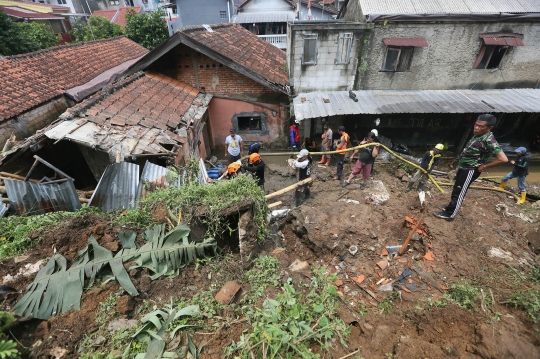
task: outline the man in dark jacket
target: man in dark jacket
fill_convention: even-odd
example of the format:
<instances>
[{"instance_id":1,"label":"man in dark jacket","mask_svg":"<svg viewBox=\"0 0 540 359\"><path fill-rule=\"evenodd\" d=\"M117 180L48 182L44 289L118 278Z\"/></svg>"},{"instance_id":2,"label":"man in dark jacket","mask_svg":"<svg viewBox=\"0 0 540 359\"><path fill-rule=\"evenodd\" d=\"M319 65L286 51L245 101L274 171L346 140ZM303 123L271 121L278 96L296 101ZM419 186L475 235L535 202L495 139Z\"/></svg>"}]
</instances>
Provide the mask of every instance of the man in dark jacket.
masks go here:
<instances>
[{"instance_id":1,"label":"man in dark jacket","mask_svg":"<svg viewBox=\"0 0 540 359\"><path fill-rule=\"evenodd\" d=\"M301 146L299 130L298 125L297 123L293 123L289 128L289 138L293 152L301 150Z\"/></svg>"},{"instance_id":2,"label":"man in dark jacket","mask_svg":"<svg viewBox=\"0 0 540 359\"><path fill-rule=\"evenodd\" d=\"M422 191L424 186L428 179L426 172L430 174L433 169L438 163L440 159L440 153L444 148L444 144L437 144L432 150L425 152L422 158L420 166L426 171L417 170L417 171L408 185L405 192L409 192L412 188L415 182L419 181L417 189L418 193Z\"/></svg>"},{"instance_id":3,"label":"man in dark jacket","mask_svg":"<svg viewBox=\"0 0 540 359\"><path fill-rule=\"evenodd\" d=\"M525 178L529 173L528 168L529 164L530 156L525 147L520 147L515 150L518 157L514 162L514 160L510 161L514 166L513 170L505 176L503 177L499 186L501 189L505 189L507 185L508 180L513 178L517 178L518 185L520 189L521 193L521 198L518 204L524 204L526 196Z\"/></svg>"},{"instance_id":4,"label":"man in dark jacket","mask_svg":"<svg viewBox=\"0 0 540 359\"><path fill-rule=\"evenodd\" d=\"M264 185L265 181L264 177L265 167L265 163L261 159L260 155L257 153L252 153L249 158L249 162L248 166L242 166L243 169L253 174L257 178L259 187L264 191Z\"/></svg>"}]
</instances>

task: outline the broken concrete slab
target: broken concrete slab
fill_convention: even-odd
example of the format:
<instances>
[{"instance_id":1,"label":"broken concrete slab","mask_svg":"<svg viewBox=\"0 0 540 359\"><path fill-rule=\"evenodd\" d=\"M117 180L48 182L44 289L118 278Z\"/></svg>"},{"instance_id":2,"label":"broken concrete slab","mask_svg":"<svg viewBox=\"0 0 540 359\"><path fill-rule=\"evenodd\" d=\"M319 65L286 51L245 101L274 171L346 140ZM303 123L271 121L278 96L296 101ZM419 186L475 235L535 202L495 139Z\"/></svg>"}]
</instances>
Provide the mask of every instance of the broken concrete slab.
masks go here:
<instances>
[{"instance_id":1,"label":"broken concrete slab","mask_svg":"<svg viewBox=\"0 0 540 359\"><path fill-rule=\"evenodd\" d=\"M237 294L241 289L241 288L240 284L235 281L230 281L226 283L225 284L216 295L215 297L216 301L217 301L223 304L229 304L234 301L235 298Z\"/></svg>"},{"instance_id":2,"label":"broken concrete slab","mask_svg":"<svg viewBox=\"0 0 540 359\"><path fill-rule=\"evenodd\" d=\"M128 329L135 328L139 324L139 320L130 319L132 320L124 319L118 319L109 323L108 327L106 328L110 331L115 331L121 329Z\"/></svg>"},{"instance_id":3,"label":"broken concrete slab","mask_svg":"<svg viewBox=\"0 0 540 359\"><path fill-rule=\"evenodd\" d=\"M390 194L381 180L373 180L366 189L368 194L365 199L369 202L373 202L374 204L381 205L387 202L390 198Z\"/></svg>"}]
</instances>

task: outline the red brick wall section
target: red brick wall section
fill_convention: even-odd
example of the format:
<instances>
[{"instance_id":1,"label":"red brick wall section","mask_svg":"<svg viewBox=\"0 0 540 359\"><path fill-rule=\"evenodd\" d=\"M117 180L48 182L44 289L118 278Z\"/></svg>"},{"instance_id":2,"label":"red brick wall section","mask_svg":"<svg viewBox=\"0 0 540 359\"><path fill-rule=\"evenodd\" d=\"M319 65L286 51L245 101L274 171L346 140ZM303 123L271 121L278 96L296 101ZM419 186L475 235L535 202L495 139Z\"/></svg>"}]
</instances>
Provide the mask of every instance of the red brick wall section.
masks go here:
<instances>
[{"instance_id":1,"label":"red brick wall section","mask_svg":"<svg viewBox=\"0 0 540 359\"><path fill-rule=\"evenodd\" d=\"M267 87L204 55L195 51L195 56L200 87L209 93L216 94L231 95L240 94L259 95L269 93L274 93L274 91ZM176 75L177 79L187 83L193 87L197 87L192 58L188 47L181 45L176 48L173 53L175 57Z\"/></svg>"}]
</instances>

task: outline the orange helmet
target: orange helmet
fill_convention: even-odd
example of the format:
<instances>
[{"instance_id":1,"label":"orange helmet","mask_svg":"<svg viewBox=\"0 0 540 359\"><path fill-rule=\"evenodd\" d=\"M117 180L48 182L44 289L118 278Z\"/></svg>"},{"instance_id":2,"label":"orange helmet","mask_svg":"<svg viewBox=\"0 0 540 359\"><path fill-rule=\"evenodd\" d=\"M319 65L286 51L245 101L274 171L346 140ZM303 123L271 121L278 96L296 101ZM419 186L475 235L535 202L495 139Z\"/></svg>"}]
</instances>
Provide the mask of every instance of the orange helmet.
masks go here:
<instances>
[{"instance_id":1,"label":"orange helmet","mask_svg":"<svg viewBox=\"0 0 540 359\"><path fill-rule=\"evenodd\" d=\"M261 159L260 155L258 153L254 153L249 156L249 162L252 164L254 164L260 161Z\"/></svg>"},{"instance_id":2,"label":"orange helmet","mask_svg":"<svg viewBox=\"0 0 540 359\"><path fill-rule=\"evenodd\" d=\"M232 162L234 163L229 164L227 168L227 170L229 174L233 174L237 172L240 168L240 165L236 162Z\"/></svg>"}]
</instances>

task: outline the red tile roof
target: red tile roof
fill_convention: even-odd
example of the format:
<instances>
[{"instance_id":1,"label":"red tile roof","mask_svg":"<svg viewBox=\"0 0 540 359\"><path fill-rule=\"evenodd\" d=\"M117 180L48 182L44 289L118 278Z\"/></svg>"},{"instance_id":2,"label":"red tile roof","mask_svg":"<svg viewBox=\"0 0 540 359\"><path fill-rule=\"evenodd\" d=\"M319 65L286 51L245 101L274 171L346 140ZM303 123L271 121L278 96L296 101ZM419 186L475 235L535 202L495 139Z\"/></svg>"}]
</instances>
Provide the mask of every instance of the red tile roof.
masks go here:
<instances>
[{"instance_id":1,"label":"red tile roof","mask_svg":"<svg viewBox=\"0 0 540 359\"><path fill-rule=\"evenodd\" d=\"M107 18L110 22L111 22L118 11L119 10L95 10L92 15L95 16L99 16Z\"/></svg>"},{"instance_id":2,"label":"red tile roof","mask_svg":"<svg viewBox=\"0 0 540 359\"><path fill-rule=\"evenodd\" d=\"M125 80L128 84L86 109L86 119L100 125L108 124L116 126L134 126L138 125L150 128L158 128L164 130L174 130L181 124L183 115L187 112L199 94L199 90L172 78L156 73L139 73ZM86 103L92 103L93 99L89 98L68 111L73 112L79 112L78 108L86 108Z\"/></svg>"},{"instance_id":3,"label":"red tile roof","mask_svg":"<svg viewBox=\"0 0 540 359\"><path fill-rule=\"evenodd\" d=\"M6 57L0 60L0 122L18 115L55 97L62 95L67 89L84 84L103 72L124 62L144 55L148 51L134 42L124 37L109 39L56 47L20 55Z\"/></svg>"},{"instance_id":4,"label":"red tile roof","mask_svg":"<svg viewBox=\"0 0 540 359\"><path fill-rule=\"evenodd\" d=\"M122 27L126 27L126 15L131 8L136 13L140 13L142 8L141 6L135 6L133 7L123 7L116 10L98 10L93 12L93 15L106 17L109 21L119 25Z\"/></svg>"},{"instance_id":5,"label":"red tile roof","mask_svg":"<svg viewBox=\"0 0 540 359\"><path fill-rule=\"evenodd\" d=\"M289 80L286 68L286 53L278 48L260 38L244 28L240 25L233 23L209 25L212 31L208 31L205 27L201 25L187 26L179 29L177 35L183 35L205 46L212 51L233 61L253 73L280 87L284 87L289 85Z\"/></svg>"},{"instance_id":6,"label":"red tile roof","mask_svg":"<svg viewBox=\"0 0 540 359\"><path fill-rule=\"evenodd\" d=\"M18 18L23 19L29 19L52 20L64 20L64 18L60 16L55 15L48 13L43 13L30 10L21 7L15 6L0 6L0 9L9 16Z\"/></svg>"}]
</instances>

